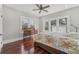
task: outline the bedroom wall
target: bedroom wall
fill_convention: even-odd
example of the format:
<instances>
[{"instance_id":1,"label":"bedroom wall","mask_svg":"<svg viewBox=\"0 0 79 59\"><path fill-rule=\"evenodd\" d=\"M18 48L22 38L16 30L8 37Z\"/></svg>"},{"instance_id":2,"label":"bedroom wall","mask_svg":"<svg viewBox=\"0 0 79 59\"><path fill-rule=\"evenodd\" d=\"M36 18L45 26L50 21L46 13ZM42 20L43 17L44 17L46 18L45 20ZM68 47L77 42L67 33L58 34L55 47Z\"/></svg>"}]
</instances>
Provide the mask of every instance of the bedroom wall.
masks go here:
<instances>
[{"instance_id":1,"label":"bedroom wall","mask_svg":"<svg viewBox=\"0 0 79 59\"><path fill-rule=\"evenodd\" d=\"M2 31L3 27L2 20L3 20L1 16L2 16L2 4L0 4L0 34L3 34L3 29ZM3 39L3 35L0 35L0 51L1 53L1 49L3 45L2 43L1 43Z\"/></svg>"},{"instance_id":2,"label":"bedroom wall","mask_svg":"<svg viewBox=\"0 0 79 59\"><path fill-rule=\"evenodd\" d=\"M3 39L4 43L15 41L22 39L19 37L22 37L21 27L20 29L21 26L20 23L21 25L21 20L20 22L21 16L23 16L30 17L34 22L35 27L38 29L38 19L35 17L28 14L15 9L9 7L4 5L3 8L3 16L4 14L3 23L3 32L4 34Z\"/></svg>"},{"instance_id":3,"label":"bedroom wall","mask_svg":"<svg viewBox=\"0 0 79 59\"><path fill-rule=\"evenodd\" d=\"M53 18L64 16L70 16L70 23L78 27L79 27L79 6L72 8L58 12L47 15L42 17L42 19L48 19L46 20ZM42 28L40 27L42 31L43 27ZM43 26L42 24L41 26Z\"/></svg>"},{"instance_id":4,"label":"bedroom wall","mask_svg":"<svg viewBox=\"0 0 79 59\"><path fill-rule=\"evenodd\" d=\"M2 13L2 4L0 4L0 35L2 32L2 17L1 19Z\"/></svg>"}]
</instances>

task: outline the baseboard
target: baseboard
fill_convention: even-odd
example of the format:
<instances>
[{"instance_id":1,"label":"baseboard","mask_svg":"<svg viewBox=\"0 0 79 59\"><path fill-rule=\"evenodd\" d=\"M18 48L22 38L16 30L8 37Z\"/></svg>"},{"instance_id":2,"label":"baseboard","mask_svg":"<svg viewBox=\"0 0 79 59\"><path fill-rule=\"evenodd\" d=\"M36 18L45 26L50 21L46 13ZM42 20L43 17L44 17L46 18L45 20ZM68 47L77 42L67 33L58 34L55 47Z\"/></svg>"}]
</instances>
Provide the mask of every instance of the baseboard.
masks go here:
<instances>
[{"instance_id":1,"label":"baseboard","mask_svg":"<svg viewBox=\"0 0 79 59\"><path fill-rule=\"evenodd\" d=\"M4 39L3 44L5 44L13 42L18 41L23 39L23 37L19 37L21 38L17 38L5 40Z\"/></svg>"}]
</instances>

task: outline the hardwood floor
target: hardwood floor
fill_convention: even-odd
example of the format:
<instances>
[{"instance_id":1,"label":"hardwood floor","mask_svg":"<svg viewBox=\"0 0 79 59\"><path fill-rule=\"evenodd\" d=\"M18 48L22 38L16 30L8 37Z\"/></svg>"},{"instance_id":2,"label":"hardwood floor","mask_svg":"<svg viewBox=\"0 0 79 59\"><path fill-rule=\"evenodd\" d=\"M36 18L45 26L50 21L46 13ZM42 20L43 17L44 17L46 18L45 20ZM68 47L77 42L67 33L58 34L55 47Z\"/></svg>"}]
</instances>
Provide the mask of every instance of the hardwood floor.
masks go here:
<instances>
[{"instance_id":1,"label":"hardwood floor","mask_svg":"<svg viewBox=\"0 0 79 59\"><path fill-rule=\"evenodd\" d=\"M35 47L39 47L43 50L51 54L68 54L65 52L60 50L53 47L51 47L42 43L38 42L35 42Z\"/></svg>"},{"instance_id":2,"label":"hardwood floor","mask_svg":"<svg viewBox=\"0 0 79 59\"><path fill-rule=\"evenodd\" d=\"M3 45L2 52L0 53L5 54L47 54L49 53L45 51L39 47L34 47L34 43L32 38L30 37L26 38L23 38L25 39L18 41L6 44Z\"/></svg>"},{"instance_id":3,"label":"hardwood floor","mask_svg":"<svg viewBox=\"0 0 79 59\"><path fill-rule=\"evenodd\" d=\"M34 54L50 54L50 53L46 51L39 47L35 47L35 51Z\"/></svg>"},{"instance_id":4,"label":"hardwood floor","mask_svg":"<svg viewBox=\"0 0 79 59\"><path fill-rule=\"evenodd\" d=\"M54 48L52 48L41 43L35 42L33 41L32 37L26 37L28 38L23 38L25 39L21 40L14 42L6 44L3 45L2 52L0 53L5 54L68 54L64 52L56 49Z\"/></svg>"},{"instance_id":5,"label":"hardwood floor","mask_svg":"<svg viewBox=\"0 0 79 59\"><path fill-rule=\"evenodd\" d=\"M10 43L3 45L2 52L2 54L16 54L21 53L21 49L22 41L23 40L18 41Z\"/></svg>"}]
</instances>

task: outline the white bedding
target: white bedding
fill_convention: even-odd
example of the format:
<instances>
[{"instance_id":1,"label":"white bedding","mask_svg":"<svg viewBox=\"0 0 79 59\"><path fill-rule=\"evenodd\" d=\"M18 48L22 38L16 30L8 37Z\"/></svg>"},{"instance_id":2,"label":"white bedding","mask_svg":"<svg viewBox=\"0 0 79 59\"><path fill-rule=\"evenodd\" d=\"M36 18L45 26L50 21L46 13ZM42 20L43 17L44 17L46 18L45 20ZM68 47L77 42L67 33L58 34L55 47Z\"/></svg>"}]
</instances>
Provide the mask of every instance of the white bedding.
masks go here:
<instances>
[{"instance_id":1,"label":"white bedding","mask_svg":"<svg viewBox=\"0 0 79 59\"><path fill-rule=\"evenodd\" d=\"M72 32L68 33L55 32L53 33L52 33L51 37L52 35L52 40L53 40L55 45L58 46L62 44L63 43L60 43L61 38L64 38L62 39L66 42L67 41L70 43L71 47L67 48L66 49L63 45L61 48L61 45L59 49L65 51L66 52L79 50L79 33Z\"/></svg>"},{"instance_id":2,"label":"white bedding","mask_svg":"<svg viewBox=\"0 0 79 59\"><path fill-rule=\"evenodd\" d=\"M55 32L50 35L52 38L52 42L57 46L58 46L60 50L64 51L64 52L68 52L68 53L79 53L78 51L79 51L79 39L78 38L79 36L78 36L79 34L78 33L60 33L60 32ZM67 44L70 43L70 47L67 48L65 48L66 46L62 44L62 43L60 42L62 38L64 42L66 42ZM39 38L42 38L42 35L44 36L42 40L40 39L43 42L44 41L44 43L46 38L45 38L45 34L40 34L40 35L37 35L40 36ZM77 51L77 52L74 51ZM47 35L47 34L46 34ZM37 37L37 36L36 36ZM44 38L45 38L45 39ZM61 46L62 45L62 46ZM78 50L78 51L77 50Z\"/></svg>"}]
</instances>

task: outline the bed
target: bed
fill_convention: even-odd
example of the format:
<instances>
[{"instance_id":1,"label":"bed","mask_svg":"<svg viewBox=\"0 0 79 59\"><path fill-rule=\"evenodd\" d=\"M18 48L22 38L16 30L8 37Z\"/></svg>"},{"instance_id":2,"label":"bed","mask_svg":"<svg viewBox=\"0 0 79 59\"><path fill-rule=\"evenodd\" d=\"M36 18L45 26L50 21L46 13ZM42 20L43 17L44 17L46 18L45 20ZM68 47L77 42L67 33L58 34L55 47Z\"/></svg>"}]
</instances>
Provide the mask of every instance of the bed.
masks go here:
<instances>
[{"instance_id":1,"label":"bed","mask_svg":"<svg viewBox=\"0 0 79 59\"><path fill-rule=\"evenodd\" d=\"M54 33L50 34L52 35L42 34L38 34L34 36L33 37L35 42L39 42L40 43L48 46L52 48L54 48L69 54L79 54L79 34L77 33L71 33L73 32L69 33L63 33L65 34L56 32Z\"/></svg>"}]
</instances>

